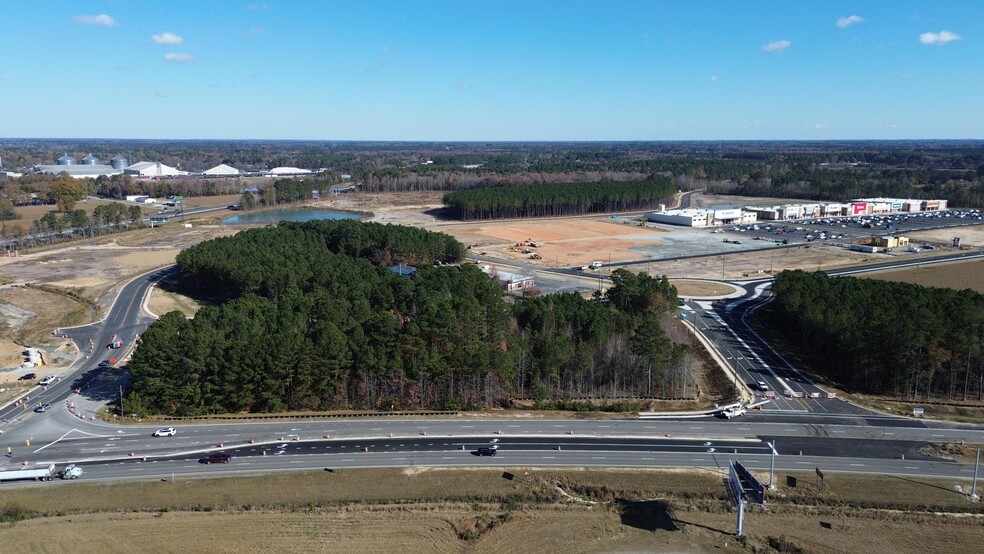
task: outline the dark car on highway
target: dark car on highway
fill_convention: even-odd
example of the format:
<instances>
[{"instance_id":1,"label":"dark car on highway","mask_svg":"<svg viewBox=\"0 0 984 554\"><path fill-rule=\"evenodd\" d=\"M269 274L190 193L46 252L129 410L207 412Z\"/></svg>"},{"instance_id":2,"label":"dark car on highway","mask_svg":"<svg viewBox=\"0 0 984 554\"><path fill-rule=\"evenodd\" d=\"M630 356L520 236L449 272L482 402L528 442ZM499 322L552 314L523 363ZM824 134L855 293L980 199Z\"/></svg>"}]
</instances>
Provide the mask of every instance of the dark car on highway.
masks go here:
<instances>
[{"instance_id":1,"label":"dark car on highway","mask_svg":"<svg viewBox=\"0 0 984 554\"><path fill-rule=\"evenodd\" d=\"M39 413L43 413L50 409L50 404L41 404L43 405L38 405L34 410L34 412Z\"/></svg>"},{"instance_id":2,"label":"dark car on highway","mask_svg":"<svg viewBox=\"0 0 984 554\"><path fill-rule=\"evenodd\" d=\"M498 450L490 447L481 447L477 449L477 455L482 456L495 456Z\"/></svg>"},{"instance_id":3,"label":"dark car on highway","mask_svg":"<svg viewBox=\"0 0 984 554\"><path fill-rule=\"evenodd\" d=\"M231 460L231 456L227 454L219 452L221 453L213 453L209 455L199 459L199 463L209 464L214 463L227 463Z\"/></svg>"}]
</instances>

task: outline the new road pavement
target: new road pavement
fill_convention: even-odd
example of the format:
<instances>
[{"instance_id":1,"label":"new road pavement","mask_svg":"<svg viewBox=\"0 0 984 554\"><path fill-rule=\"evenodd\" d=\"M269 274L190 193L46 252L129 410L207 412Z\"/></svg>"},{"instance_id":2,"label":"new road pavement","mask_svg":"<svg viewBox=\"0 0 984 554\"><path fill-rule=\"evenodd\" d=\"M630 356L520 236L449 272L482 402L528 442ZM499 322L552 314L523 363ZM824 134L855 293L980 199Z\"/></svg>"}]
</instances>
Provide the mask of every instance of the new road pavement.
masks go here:
<instances>
[{"instance_id":1,"label":"new road pavement","mask_svg":"<svg viewBox=\"0 0 984 554\"><path fill-rule=\"evenodd\" d=\"M92 410L115 398L127 376L118 369L98 367L100 362L128 349L152 318L140 309L147 290L171 268L140 276L124 286L105 319L92 325L57 331L75 340L86 355L58 381L0 409L0 443L8 455L1 460L9 467L42 462L79 463L87 469L83 479L102 480L142 479L225 473L263 474L276 471L373 467L445 466L548 467L560 466L725 468L729 459L738 459L752 469L767 470L772 462L779 471L812 470L962 478L972 478L974 467L925 455L925 446L940 442L984 443L984 426L953 424L875 414L830 397L789 365L743 323L747 314L768 299L767 282L742 283L742 297L686 304L696 326L746 382L766 381L777 395L772 405L729 421L710 417L693 418L576 420L572 419L496 418L467 414L428 418L398 416L357 419L334 418L195 424L179 422L165 424L178 428L175 437L152 438L153 427L145 425L117 425L91 419ZM228 464L198 464L199 457L218 450L233 456ZM478 448L493 442L498 448L496 456L478 456ZM121 349L106 349L114 338L125 341ZM35 413L33 409L39 403L51 404L47 412ZM804 393L802 398L786 397L785 390Z\"/></svg>"}]
</instances>

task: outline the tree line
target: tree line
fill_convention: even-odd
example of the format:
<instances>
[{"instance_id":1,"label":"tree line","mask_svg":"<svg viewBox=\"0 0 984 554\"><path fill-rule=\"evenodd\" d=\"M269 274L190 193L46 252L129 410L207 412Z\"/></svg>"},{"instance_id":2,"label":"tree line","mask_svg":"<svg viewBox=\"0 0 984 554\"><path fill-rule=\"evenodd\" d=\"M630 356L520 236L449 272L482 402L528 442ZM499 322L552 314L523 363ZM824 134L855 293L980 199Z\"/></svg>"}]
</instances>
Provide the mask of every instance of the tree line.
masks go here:
<instances>
[{"instance_id":1,"label":"tree line","mask_svg":"<svg viewBox=\"0 0 984 554\"><path fill-rule=\"evenodd\" d=\"M953 399L981 398L984 381L984 296L968 289L960 291L895 282L850 278L829 277L822 273L797 271L780 272L772 286L776 301L768 316L770 326L791 330L794 344L804 352L821 353L810 356L810 365L826 377L851 389L912 399L944 398Z\"/></svg>"},{"instance_id":2,"label":"tree line","mask_svg":"<svg viewBox=\"0 0 984 554\"><path fill-rule=\"evenodd\" d=\"M443 202L448 207L451 217L462 220L582 215L592 213L650 209L656 208L659 202L671 198L675 188L664 178L652 177L644 181L629 182L573 183L549 183L512 187L479 188L452 192L444 195Z\"/></svg>"},{"instance_id":3,"label":"tree line","mask_svg":"<svg viewBox=\"0 0 984 554\"><path fill-rule=\"evenodd\" d=\"M193 415L212 413L355 408L371 409L468 408L505 405L511 398L533 398L544 401L583 397L690 396L697 394L696 368L688 346L673 343L662 329L676 305L676 292L666 279L618 270L606 298L586 299L574 293L506 302L500 286L474 264L434 265L433 261L460 261L465 248L451 237L415 228L348 221L315 221L244 231L234 236L204 242L178 254L181 285L215 300L190 320L178 312L167 313L144 332L130 363L132 390L126 401L127 412ZM387 265L418 263L412 277L401 276Z\"/></svg>"}]
</instances>

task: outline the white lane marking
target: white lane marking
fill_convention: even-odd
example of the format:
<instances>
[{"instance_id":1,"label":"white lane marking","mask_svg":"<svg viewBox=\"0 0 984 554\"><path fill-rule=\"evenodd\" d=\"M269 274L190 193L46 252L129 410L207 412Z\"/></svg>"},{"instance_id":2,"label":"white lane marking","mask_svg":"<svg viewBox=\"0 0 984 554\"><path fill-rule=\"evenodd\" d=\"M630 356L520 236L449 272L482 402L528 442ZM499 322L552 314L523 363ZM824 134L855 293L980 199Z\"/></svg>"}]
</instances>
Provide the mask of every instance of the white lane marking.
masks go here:
<instances>
[{"instance_id":1,"label":"white lane marking","mask_svg":"<svg viewBox=\"0 0 984 554\"><path fill-rule=\"evenodd\" d=\"M917 470L920 468L917 466L903 466L907 469L912 469Z\"/></svg>"},{"instance_id":2,"label":"white lane marking","mask_svg":"<svg viewBox=\"0 0 984 554\"><path fill-rule=\"evenodd\" d=\"M852 467L864 467L864 464L857 464L851 463L853 464L848 464Z\"/></svg>"},{"instance_id":3,"label":"white lane marking","mask_svg":"<svg viewBox=\"0 0 984 554\"><path fill-rule=\"evenodd\" d=\"M556 457L552 456L545 456L540 459L556 459Z\"/></svg>"}]
</instances>

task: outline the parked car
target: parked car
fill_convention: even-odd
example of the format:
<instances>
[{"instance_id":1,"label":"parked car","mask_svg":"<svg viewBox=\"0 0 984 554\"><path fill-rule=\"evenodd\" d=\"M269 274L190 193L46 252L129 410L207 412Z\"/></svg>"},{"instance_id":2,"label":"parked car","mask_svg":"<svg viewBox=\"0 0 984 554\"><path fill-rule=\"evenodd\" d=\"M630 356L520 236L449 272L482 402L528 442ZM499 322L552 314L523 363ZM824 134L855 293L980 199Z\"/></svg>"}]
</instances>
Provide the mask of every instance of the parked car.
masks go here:
<instances>
[{"instance_id":1,"label":"parked car","mask_svg":"<svg viewBox=\"0 0 984 554\"><path fill-rule=\"evenodd\" d=\"M18 380L24 381L25 380L32 380L37 378L37 374L35 373L28 373L26 374L21 376Z\"/></svg>"},{"instance_id":2,"label":"parked car","mask_svg":"<svg viewBox=\"0 0 984 554\"><path fill-rule=\"evenodd\" d=\"M199 458L199 463L209 464L214 463L227 463L231 460L231 456L225 453L217 452L218 453L213 453L200 459Z\"/></svg>"},{"instance_id":3,"label":"parked car","mask_svg":"<svg viewBox=\"0 0 984 554\"><path fill-rule=\"evenodd\" d=\"M35 407L34 412L39 413L43 413L45 412L51 407L50 404L44 403L46 404L37 405L39 406Z\"/></svg>"},{"instance_id":4,"label":"parked car","mask_svg":"<svg viewBox=\"0 0 984 554\"><path fill-rule=\"evenodd\" d=\"M152 433L152 436L157 437L163 437L174 436L176 433L176 429L172 427L167 428L162 428L157 430Z\"/></svg>"}]
</instances>

